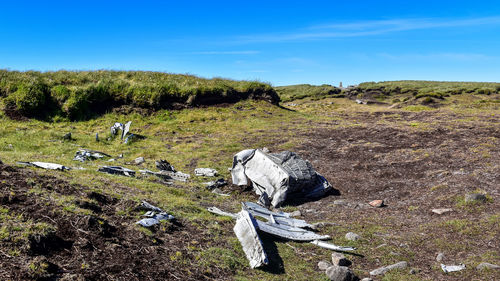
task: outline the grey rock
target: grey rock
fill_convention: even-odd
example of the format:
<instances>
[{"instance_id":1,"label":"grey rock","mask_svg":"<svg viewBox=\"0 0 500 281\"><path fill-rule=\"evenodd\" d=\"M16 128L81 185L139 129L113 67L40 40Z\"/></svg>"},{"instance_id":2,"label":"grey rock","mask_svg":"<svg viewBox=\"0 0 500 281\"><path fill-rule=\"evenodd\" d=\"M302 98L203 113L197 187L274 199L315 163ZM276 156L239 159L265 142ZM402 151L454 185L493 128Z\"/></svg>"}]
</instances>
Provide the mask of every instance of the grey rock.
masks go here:
<instances>
[{"instance_id":1,"label":"grey rock","mask_svg":"<svg viewBox=\"0 0 500 281\"><path fill-rule=\"evenodd\" d=\"M331 256L332 258L332 264L335 266L350 266L352 263L342 254L343 253L333 252Z\"/></svg>"},{"instance_id":2,"label":"grey rock","mask_svg":"<svg viewBox=\"0 0 500 281\"><path fill-rule=\"evenodd\" d=\"M415 268L411 268L413 269L410 269L409 273L412 274L412 275L417 274L421 271L420 270Z\"/></svg>"},{"instance_id":3,"label":"grey rock","mask_svg":"<svg viewBox=\"0 0 500 281\"><path fill-rule=\"evenodd\" d=\"M337 225L336 223L326 222L316 222L318 223L313 223L311 226L312 229L317 231L318 230L327 226L333 226Z\"/></svg>"},{"instance_id":4,"label":"grey rock","mask_svg":"<svg viewBox=\"0 0 500 281\"><path fill-rule=\"evenodd\" d=\"M348 281L355 280L355 276L349 268L344 266L331 266L326 270L326 274L329 279L333 281Z\"/></svg>"},{"instance_id":5,"label":"grey rock","mask_svg":"<svg viewBox=\"0 0 500 281\"><path fill-rule=\"evenodd\" d=\"M437 258L436 256L436 261L441 262L443 261L444 257L444 253L438 253Z\"/></svg>"},{"instance_id":6,"label":"grey rock","mask_svg":"<svg viewBox=\"0 0 500 281\"><path fill-rule=\"evenodd\" d=\"M352 241L356 241L360 239L362 237L357 234L352 232L348 232L345 236L346 239Z\"/></svg>"},{"instance_id":7,"label":"grey rock","mask_svg":"<svg viewBox=\"0 0 500 281\"><path fill-rule=\"evenodd\" d=\"M465 202L486 202L487 199L485 195L483 194L475 193L471 193L473 194L466 194L465 197Z\"/></svg>"},{"instance_id":8,"label":"grey rock","mask_svg":"<svg viewBox=\"0 0 500 281\"><path fill-rule=\"evenodd\" d=\"M64 141L65 140L72 140L72 136L71 132L68 133L63 136Z\"/></svg>"},{"instance_id":9,"label":"grey rock","mask_svg":"<svg viewBox=\"0 0 500 281\"><path fill-rule=\"evenodd\" d=\"M267 147L263 147L262 150L264 153L270 153L270 151Z\"/></svg>"},{"instance_id":10,"label":"grey rock","mask_svg":"<svg viewBox=\"0 0 500 281\"><path fill-rule=\"evenodd\" d=\"M365 278L361 279L361 281L373 281L373 279L371 278Z\"/></svg>"},{"instance_id":11,"label":"grey rock","mask_svg":"<svg viewBox=\"0 0 500 281\"><path fill-rule=\"evenodd\" d=\"M318 268L323 271L325 271L330 267L333 265L326 261L319 261L318 264Z\"/></svg>"},{"instance_id":12,"label":"grey rock","mask_svg":"<svg viewBox=\"0 0 500 281\"><path fill-rule=\"evenodd\" d=\"M302 215L300 211L298 210L291 212L290 215L292 217L298 217Z\"/></svg>"},{"instance_id":13,"label":"grey rock","mask_svg":"<svg viewBox=\"0 0 500 281\"><path fill-rule=\"evenodd\" d=\"M140 164L144 163L145 161L144 157L139 157L134 160L135 164L139 165Z\"/></svg>"},{"instance_id":14,"label":"grey rock","mask_svg":"<svg viewBox=\"0 0 500 281\"><path fill-rule=\"evenodd\" d=\"M500 269L500 266L498 265L493 264L484 262L480 263L476 268L477 270L490 269Z\"/></svg>"},{"instance_id":15,"label":"grey rock","mask_svg":"<svg viewBox=\"0 0 500 281\"><path fill-rule=\"evenodd\" d=\"M349 203L344 200L341 200L342 199L338 200L334 200L333 204L336 205L345 206L349 205L347 204Z\"/></svg>"},{"instance_id":16,"label":"grey rock","mask_svg":"<svg viewBox=\"0 0 500 281\"><path fill-rule=\"evenodd\" d=\"M441 208L437 209L432 209L432 212L440 215L445 213L453 211L453 209L449 208Z\"/></svg>"},{"instance_id":17,"label":"grey rock","mask_svg":"<svg viewBox=\"0 0 500 281\"><path fill-rule=\"evenodd\" d=\"M374 276L378 275L382 275L391 270L396 269L405 269L408 265L409 264L405 261L403 261L387 266L378 268L370 272L370 275Z\"/></svg>"}]
</instances>

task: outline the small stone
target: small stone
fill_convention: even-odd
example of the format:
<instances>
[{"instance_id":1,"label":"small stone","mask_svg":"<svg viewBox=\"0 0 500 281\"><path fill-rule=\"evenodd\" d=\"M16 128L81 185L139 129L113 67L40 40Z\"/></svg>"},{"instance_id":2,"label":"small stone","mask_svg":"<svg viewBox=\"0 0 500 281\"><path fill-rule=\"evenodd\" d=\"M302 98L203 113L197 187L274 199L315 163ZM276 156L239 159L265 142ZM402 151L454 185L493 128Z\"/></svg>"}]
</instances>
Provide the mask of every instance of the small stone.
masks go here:
<instances>
[{"instance_id":1,"label":"small stone","mask_svg":"<svg viewBox=\"0 0 500 281\"><path fill-rule=\"evenodd\" d=\"M335 266L349 266L353 263L347 259L343 254L337 252L333 252L331 256L332 258L332 264Z\"/></svg>"},{"instance_id":2,"label":"small stone","mask_svg":"<svg viewBox=\"0 0 500 281\"><path fill-rule=\"evenodd\" d=\"M466 194L465 197L465 202L486 202L487 199L485 195L483 194L475 193L471 193L473 194Z\"/></svg>"},{"instance_id":3,"label":"small stone","mask_svg":"<svg viewBox=\"0 0 500 281\"><path fill-rule=\"evenodd\" d=\"M338 200L334 200L333 203L335 205L347 206L348 204L345 200L341 200L342 199Z\"/></svg>"},{"instance_id":4,"label":"small stone","mask_svg":"<svg viewBox=\"0 0 500 281\"><path fill-rule=\"evenodd\" d=\"M361 281L373 281L373 279L371 278L365 278L361 279Z\"/></svg>"},{"instance_id":5,"label":"small stone","mask_svg":"<svg viewBox=\"0 0 500 281\"><path fill-rule=\"evenodd\" d=\"M444 253L438 253L438 255L436 257L436 261L441 262L443 261L444 257Z\"/></svg>"},{"instance_id":6,"label":"small stone","mask_svg":"<svg viewBox=\"0 0 500 281\"><path fill-rule=\"evenodd\" d=\"M290 215L292 217L297 217L301 216L301 212L298 210L291 212Z\"/></svg>"},{"instance_id":7,"label":"small stone","mask_svg":"<svg viewBox=\"0 0 500 281\"><path fill-rule=\"evenodd\" d=\"M134 160L137 165L144 163L145 161L144 157L139 157Z\"/></svg>"},{"instance_id":8,"label":"small stone","mask_svg":"<svg viewBox=\"0 0 500 281\"><path fill-rule=\"evenodd\" d=\"M384 201L382 200L374 200L370 202L369 201L369 205L371 205L373 207L379 208L384 206Z\"/></svg>"},{"instance_id":9,"label":"small stone","mask_svg":"<svg viewBox=\"0 0 500 281\"><path fill-rule=\"evenodd\" d=\"M333 281L348 281L355 280L355 276L348 267L342 266L331 266L326 270L326 274L329 279Z\"/></svg>"},{"instance_id":10,"label":"small stone","mask_svg":"<svg viewBox=\"0 0 500 281\"><path fill-rule=\"evenodd\" d=\"M352 232L348 232L345 236L346 239L350 241L356 241L360 239L361 237L357 234Z\"/></svg>"},{"instance_id":11,"label":"small stone","mask_svg":"<svg viewBox=\"0 0 500 281\"><path fill-rule=\"evenodd\" d=\"M318 268L323 271L327 271L325 270L332 266L329 262L325 261L319 261L318 264Z\"/></svg>"},{"instance_id":12,"label":"small stone","mask_svg":"<svg viewBox=\"0 0 500 281\"><path fill-rule=\"evenodd\" d=\"M71 132L68 133L63 136L64 141L65 140L72 140L72 136Z\"/></svg>"},{"instance_id":13,"label":"small stone","mask_svg":"<svg viewBox=\"0 0 500 281\"><path fill-rule=\"evenodd\" d=\"M267 147L263 147L262 150L262 152L267 153L271 152L270 151Z\"/></svg>"},{"instance_id":14,"label":"small stone","mask_svg":"<svg viewBox=\"0 0 500 281\"><path fill-rule=\"evenodd\" d=\"M500 269L500 266L498 265L493 264L484 262L482 263L480 263L476 268L477 270L490 269Z\"/></svg>"},{"instance_id":15,"label":"small stone","mask_svg":"<svg viewBox=\"0 0 500 281\"><path fill-rule=\"evenodd\" d=\"M413 268L411 269L410 269L409 273L413 275L418 273L421 271L418 269Z\"/></svg>"},{"instance_id":16,"label":"small stone","mask_svg":"<svg viewBox=\"0 0 500 281\"><path fill-rule=\"evenodd\" d=\"M408 265L409 264L405 261L401 261L403 262L398 262L398 263L383 267L378 268L370 272L370 275L374 276L378 275L382 275L391 270L396 269L405 269Z\"/></svg>"},{"instance_id":17,"label":"small stone","mask_svg":"<svg viewBox=\"0 0 500 281\"><path fill-rule=\"evenodd\" d=\"M333 226L337 225L336 223L326 222L316 222L318 223L313 223L311 226L312 229L317 231L318 230L327 226Z\"/></svg>"},{"instance_id":18,"label":"small stone","mask_svg":"<svg viewBox=\"0 0 500 281\"><path fill-rule=\"evenodd\" d=\"M432 209L432 212L440 215L445 213L453 211L453 209L449 208L441 208L437 209Z\"/></svg>"}]
</instances>

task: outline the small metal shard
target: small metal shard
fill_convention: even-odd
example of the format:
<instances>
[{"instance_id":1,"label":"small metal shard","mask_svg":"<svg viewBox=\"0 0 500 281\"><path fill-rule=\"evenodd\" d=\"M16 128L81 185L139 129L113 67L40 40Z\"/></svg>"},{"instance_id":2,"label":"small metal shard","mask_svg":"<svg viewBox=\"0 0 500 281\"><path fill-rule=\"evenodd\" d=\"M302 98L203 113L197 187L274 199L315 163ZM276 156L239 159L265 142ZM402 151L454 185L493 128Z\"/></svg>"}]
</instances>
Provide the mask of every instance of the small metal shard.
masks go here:
<instances>
[{"instance_id":1,"label":"small metal shard","mask_svg":"<svg viewBox=\"0 0 500 281\"><path fill-rule=\"evenodd\" d=\"M127 134L129 132L132 121L128 121L123 127L121 139L123 140L124 138Z\"/></svg>"},{"instance_id":2,"label":"small metal shard","mask_svg":"<svg viewBox=\"0 0 500 281\"><path fill-rule=\"evenodd\" d=\"M63 165L53 163L41 162L25 162L19 161L18 164L36 167L44 169L55 170L59 170L63 171L67 170L71 170L72 169Z\"/></svg>"},{"instance_id":3,"label":"small metal shard","mask_svg":"<svg viewBox=\"0 0 500 281\"><path fill-rule=\"evenodd\" d=\"M104 166L100 168L99 167L98 171L101 172L112 174L122 175L132 177L134 177L136 172L132 170L123 167L117 166Z\"/></svg>"},{"instance_id":4,"label":"small metal shard","mask_svg":"<svg viewBox=\"0 0 500 281\"><path fill-rule=\"evenodd\" d=\"M357 249L353 247L349 247L339 246L329 243L322 241L316 240L314 240L309 243L311 243L318 246L323 248L332 250L337 251L353 251Z\"/></svg>"},{"instance_id":5,"label":"small metal shard","mask_svg":"<svg viewBox=\"0 0 500 281\"><path fill-rule=\"evenodd\" d=\"M446 273L458 271L464 270L467 267L463 264L457 265L447 265L441 264L441 269Z\"/></svg>"},{"instance_id":6,"label":"small metal shard","mask_svg":"<svg viewBox=\"0 0 500 281\"><path fill-rule=\"evenodd\" d=\"M217 175L218 174L217 170L209 168L196 168L194 171L195 175L198 176L213 177Z\"/></svg>"},{"instance_id":7,"label":"small metal shard","mask_svg":"<svg viewBox=\"0 0 500 281\"><path fill-rule=\"evenodd\" d=\"M215 214L224 216L228 216L234 219L236 219L238 215L233 213L226 212L221 210L216 207L210 207L206 209L208 210L208 211Z\"/></svg>"}]
</instances>

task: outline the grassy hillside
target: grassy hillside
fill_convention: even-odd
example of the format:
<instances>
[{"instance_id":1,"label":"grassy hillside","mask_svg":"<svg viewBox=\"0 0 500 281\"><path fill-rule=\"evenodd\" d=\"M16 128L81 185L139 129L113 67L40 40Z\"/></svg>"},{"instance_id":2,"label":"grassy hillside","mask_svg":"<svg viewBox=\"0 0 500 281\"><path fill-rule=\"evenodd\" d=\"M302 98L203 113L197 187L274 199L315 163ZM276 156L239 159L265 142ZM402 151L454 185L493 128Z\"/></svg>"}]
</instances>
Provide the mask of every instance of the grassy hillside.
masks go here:
<instances>
[{"instance_id":1,"label":"grassy hillside","mask_svg":"<svg viewBox=\"0 0 500 281\"><path fill-rule=\"evenodd\" d=\"M219 78L205 79L190 75L184 75L155 72L131 71L72 71L40 72L32 71L24 72L0 70L0 99L4 105L4 111L9 114L44 118L49 117L68 118L72 120L86 119L105 112L115 107L124 105L155 110L163 108L172 108L187 107L206 104L233 103L247 98L268 100L272 103L278 103L279 99L271 85L254 81L237 81Z\"/></svg>"},{"instance_id":2,"label":"grassy hillside","mask_svg":"<svg viewBox=\"0 0 500 281\"><path fill-rule=\"evenodd\" d=\"M498 191L500 98L500 94L482 95L451 95L444 107L416 111L411 108L392 108L378 104L367 106L344 98L302 99L290 110L261 101L246 100L223 107L191 108L179 110L159 110L148 116L133 113L111 112L90 120L51 122L40 120L12 120L0 111L0 160L6 164L0 166L0 280L84 280L329 280L316 266L320 260L331 260L331 251L310 244L280 240L262 235L271 263L268 268L252 270L233 231L234 221L205 211L211 205L233 213L241 209L241 201L255 201L259 198L252 190L230 185L221 188L228 196L220 196L207 189L203 183L217 178L195 177L192 171L198 167L216 168L228 182L234 153L247 148L267 147L273 152L290 149L308 160L341 193L302 204L281 207L283 211L301 211L299 218L311 223L330 222L318 232L332 236L334 244L357 247L356 255L345 255L353 262L352 269L361 278L368 277L371 270L403 260L409 263L408 269L389 272L376 280L499 280L499 271L474 269L481 262L499 264L500 198ZM139 174L134 178L100 173L98 167L111 164L136 170L145 169L156 170L155 160L166 159L178 170L193 175L189 182L168 184L156 178ZM164 222L150 230L135 224L144 214L137 207L143 199L175 215L179 223ZM108 134L110 125L131 120L131 132L147 137L126 144ZM77 148L93 149L110 154L116 161L98 160L81 163L72 160ZM77 168L70 171L49 171L16 165L16 161L40 161L58 163ZM439 251L445 254L444 264L467 264L466 270L444 275L435 257ZM464 195L476 192L485 193L489 198L484 202L465 202ZM375 199L385 199L386 208L371 208L367 203ZM452 212L440 216L430 211L435 208L453 208ZM345 234L352 231L363 237L357 241L346 241ZM145 163L135 165L134 158L145 157ZM68 132L73 133L70 140L62 138ZM100 141L96 141L94 133L99 133Z\"/></svg>"},{"instance_id":3,"label":"grassy hillside","mask_svg":"<svg viewBox=\"0 0 500 281\"><path fill-rule=\"evenodd\" d=\"M281 100L285 102L293 100L301 99L306 97L319 98L330 96L338 96L341 92L341 90L331 85L326 84L318 86L306 84L297 84L299 85L281 86L275 87L276 91L280 97Z\"/></svg>"},{"instance_id":4,"label":"grassy hillside","mask_svg":"<svg viewBox=\"0 0 500 281\"><path fill-rule=\"evenodd\" d=\"M347 91L349 96L358 95L361 97L368 96L376 99L383 100L396 97L400 100L418 100L422 98L423 102L431 103L436 100L443 99L452 95L469 94L473 94L488 95L500 92L500 83L474 82L449 82L427 81L418 81L408 80L406 81L369 82L362 83L357 87Z\"/></svg>"}]
</instances>

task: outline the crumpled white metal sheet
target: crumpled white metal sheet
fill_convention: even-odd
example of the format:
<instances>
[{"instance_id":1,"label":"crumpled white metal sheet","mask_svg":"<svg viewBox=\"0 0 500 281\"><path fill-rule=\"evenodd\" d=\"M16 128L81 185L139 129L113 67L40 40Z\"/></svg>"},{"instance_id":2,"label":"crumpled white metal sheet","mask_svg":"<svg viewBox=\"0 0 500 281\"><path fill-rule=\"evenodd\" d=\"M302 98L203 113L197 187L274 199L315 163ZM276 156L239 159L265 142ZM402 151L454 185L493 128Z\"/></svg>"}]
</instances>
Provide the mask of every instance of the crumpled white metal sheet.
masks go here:
<instances>
[{"instance_id":1,"label":"crumpled white metal sheet","mask_svg":"<svg viewBox=\"0 0 500 281\"><path fill-rule=\"evenodd\" d=\"M308 161L302 159L293 152L285 151L278 153L268 154L258 149L248 149L237 153L233 158L233 166L231 171L233 183L237 185L248 185L248 178L251 182L257 195L267 194L273 206L278 207L290 196L318 197L323 195L332 188L328 181L313 169L311 165Z\"/></svg>"}]
</instances>

